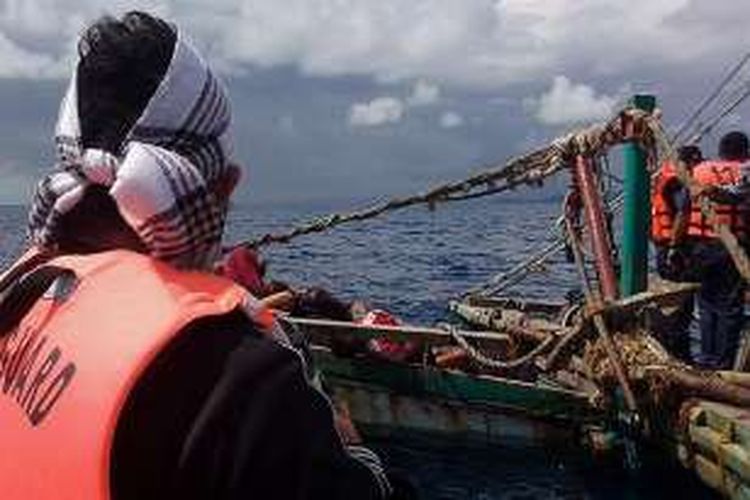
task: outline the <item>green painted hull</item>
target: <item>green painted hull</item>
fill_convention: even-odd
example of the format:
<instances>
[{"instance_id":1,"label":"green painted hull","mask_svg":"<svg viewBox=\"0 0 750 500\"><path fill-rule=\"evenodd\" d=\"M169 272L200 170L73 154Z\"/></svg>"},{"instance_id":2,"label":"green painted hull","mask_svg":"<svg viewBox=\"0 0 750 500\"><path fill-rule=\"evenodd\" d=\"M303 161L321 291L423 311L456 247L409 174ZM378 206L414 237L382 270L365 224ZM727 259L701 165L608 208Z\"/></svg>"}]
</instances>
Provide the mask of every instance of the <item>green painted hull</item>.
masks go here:
<instances>
[{"instance_id":1,"label":"green painted hull","mask_svg":"<svg viewBox=\"0 0 750 500\"><path fill-rule=\"evenodd\" d=\"M592 408L584 397L577 393L552 387L496 377L472 375L457 371L365 359L340 358L323 349L316 349L314 353L317 365L336 400L347 405L356 423L365 429L380 434L394 434L411 431L426 432L452 438L495 442L520 439L538 442L568 438L583 429L594 426L603 420L603 415Z\"/></svg>"}]
</instances>

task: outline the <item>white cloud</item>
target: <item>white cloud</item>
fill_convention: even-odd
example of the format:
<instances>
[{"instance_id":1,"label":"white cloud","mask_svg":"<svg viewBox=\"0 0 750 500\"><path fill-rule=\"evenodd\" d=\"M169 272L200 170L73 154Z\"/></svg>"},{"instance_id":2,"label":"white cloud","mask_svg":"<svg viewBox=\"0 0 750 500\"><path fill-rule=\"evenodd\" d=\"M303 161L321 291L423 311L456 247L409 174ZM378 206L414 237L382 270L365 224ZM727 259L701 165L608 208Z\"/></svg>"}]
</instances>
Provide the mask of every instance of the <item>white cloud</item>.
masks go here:
<instances>
[{"instance_id":1,"label":"white cloud","mask_svg":"<svg viewBox=\"0 0 750 500\"><path fill-rule=\"evenodd\" d=\"M18 49L11 64L3 58L4 74L32 77L44 73L38 70L40 60L63 61L73 48L74 41L84 23L107 10L117 12L127 8L145 8L171 17L190 32L217 65L240 70L249 65L293 65L312 75L363 75L385 80L421 78L471 88L499 88L510 83L524 83L552 77L564 68L588 79L599 74L616 74L628 70L679 66L685 68L735 55L746 39L746 21L750 16L750 2L733 0L543 0L289 0L190 0L0 0L0 33ZM26 60L32 69L23 68Z\"/></svg>"},{"instance_id":2,"label":"white cloud","mask_svg":"<svg viewBox=\"0 0 750 500\"><path fill-rule=\"evenodd\" d=\"M507 84L550 78L564 67L598 74L693 62L702 58L736 52L736 47L744 39L745 21L750 15L750 3L727 0L578 0L423 0L286 0L283 5L271 0L257 0L232 10L233 0L216 0L228 14L212 30L218 52L233 63L294 64L307 73L321 75L364 74L388 81L418 77L453 85L496 88ZM201 9L192 8L189 16L196 20Z\"/></svg>"},{"instance_id":3,"label":"white cloud","mask_svg":"<svg viewBox=\"0 0 750 500\"><path fill-rule=\"evenodd\" d=\"M54 57L41 53L29 51L19 46L5 36L4 34L0 33L0 78L12 78L16 77L37 79L62 77L67 72L66 65L63 59L55 59Z\"/></svg>"},{"instance_id":4,"label":"white cloud","mask_svg":"<svg viewBox=\"0 0 750 500\"><path fill-rule=\"evenodd\" d=\"M401 121L404 114L405 108L404 104L401 100L391 97L380 97L365 103L357 103L351 106L349 114L349 123L353 126L377 126Z\"/></svg>"},{"instance_id":5,"label":"white cloud","mask_svg":"<svg viewBox=\"0 0 750 500\"><path fill-rule=\"evenodd\" d=\"M464 124L464 120L462 116L456 113L451 111L447 111L442 114L440 118L440 125L442 128L449 129L459 127Z\"/></svg>"},{"instance_id":6,"label":"white cloud","mask_svg":"<svg viewBox=\"0 0 750 500\"><path fill-rule=\"evenodd\" d=\"M424 106L436 103L440 97L440 88L436 85L428 82L420 78L415 84L411 94L407 99L407 103L411 106Z\"/></svg>"},{"instance_id":7,"label":"white cloud","mask_svg":"<svg viewBox=\"0 0 750 500\"><path fill-rule=\"evenodd\" d=\"M549 125L560 125L579 122L598 120L609 116L617 103L617 98L605 95L597 95L592 87L584 84L575 84L564 76L557 76L554 80L551 88L537 99L531 99L525 103L534 113L536 117L541 123Z\"/></svg>"}]
</instances>

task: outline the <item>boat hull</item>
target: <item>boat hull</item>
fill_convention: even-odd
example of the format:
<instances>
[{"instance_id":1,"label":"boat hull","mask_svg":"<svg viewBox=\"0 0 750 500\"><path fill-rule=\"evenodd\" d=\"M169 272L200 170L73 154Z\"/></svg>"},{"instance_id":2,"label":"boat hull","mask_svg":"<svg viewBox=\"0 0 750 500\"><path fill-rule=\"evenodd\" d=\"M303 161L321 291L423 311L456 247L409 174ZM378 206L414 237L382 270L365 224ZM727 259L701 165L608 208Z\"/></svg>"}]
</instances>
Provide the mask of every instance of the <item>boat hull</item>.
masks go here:
<instances>
[{"instance_id":1,"label":"boat hull","mask_svg":"<svg viewBox=\"0 0 750 500\"><path fill-rule=\"evenodd\" d=\"M592 429L602 420L602 415L594 411L585 399L576 393L519 381L494 377L468 375L462 372L364 359L338 358L329 352L315 350L316 365L322 372L326 386L337 404L346 406L356 424L369 435L389 436L410 432L427 433L447 438L493 443L525 441L539 443L567 440L573 436Z\"/></svg>"}]
</instances>

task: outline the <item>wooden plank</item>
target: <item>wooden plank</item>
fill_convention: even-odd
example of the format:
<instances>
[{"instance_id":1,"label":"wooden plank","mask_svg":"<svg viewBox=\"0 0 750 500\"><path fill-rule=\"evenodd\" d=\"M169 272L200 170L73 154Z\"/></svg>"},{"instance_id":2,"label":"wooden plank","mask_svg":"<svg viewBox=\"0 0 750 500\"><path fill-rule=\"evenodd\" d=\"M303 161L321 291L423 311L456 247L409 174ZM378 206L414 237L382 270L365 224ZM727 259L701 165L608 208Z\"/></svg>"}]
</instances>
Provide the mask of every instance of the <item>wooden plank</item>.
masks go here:
<instances>
[{"instance_id":1,"label":"wooden plank","mask_svg":"<svg viewBox=\"0 0 750 500\"><path fill-rule=\"evenodd\" d=\"M470 323L485 328L490 328L501 332L505 331L511 334L525 337L531 340L542 341L550 335L567 331L562 325L543 319L531 318L516 310L506 310L475 306L459 302L450 302L449 309Z\"/></svg>"},{"instance_id":2,"label":"wooden plank","mask_svg":"<svg viewBox=\"0 0 750 500\"><path fill-rule=\"evenodd\" d=\"M469 296L462 302L468 305L478 307L484 307L496 309L511 309L530 314L538 313L550 316L560 315L564 309L570 305L565 301L541 300L526 300L518 298L504 297Z\"/></svg>"},{"instance_id":3,"label":"wooden plank","mask_svg":"<svg viewBox=\"0 0 750 500\"><path fill-rule=\"evenodd\" d=\"M649 290L612 302L606 303L603 312L605 316L612 314L628 314L636 312L646 305L653 303L662 306L669 306L682 300L686 294L695 292L700 286L694 283L680 283L670 282L662 280L656 285L652 286Z\"/></svg>"},{"instance_id":4,"label":"wooden plank","mask_svg":"<svg viewBox=\"0 0 750 500\"><path fill-rule=\"evenodd\" d=\"M402 341L415 341L421 344L426 344L435 346L454 345L453 337L447 330L436 328L405 326L360 325L355 323L320 319L297 318L288 316L278 318L282 324L286 323L301 330L310 339L312 344L330 345L331 340L356 338L361 339L369 339L386 337L393 340ZM459 333L469 341L483 348L505 352L509 352L513 346L513 341L509 335L497 332L480 332L460 330Z\"/></svg>"}]
</instances>

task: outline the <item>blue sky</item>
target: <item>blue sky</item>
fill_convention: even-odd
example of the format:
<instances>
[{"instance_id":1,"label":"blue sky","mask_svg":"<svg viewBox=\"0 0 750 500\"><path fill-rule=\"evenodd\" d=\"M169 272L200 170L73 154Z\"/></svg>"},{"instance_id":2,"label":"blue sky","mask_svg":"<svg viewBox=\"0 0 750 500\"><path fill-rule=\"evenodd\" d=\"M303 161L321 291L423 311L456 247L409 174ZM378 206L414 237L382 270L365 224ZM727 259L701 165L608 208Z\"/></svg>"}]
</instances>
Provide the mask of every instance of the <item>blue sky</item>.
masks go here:
<instances>
[{"instance_id":1,"label":"blue sky","mask_svg":"<svg viewBox=\"0 0 750 500\"><path fill-rule=\"evenodd\" d=\"M635 91L657 92L669 123L678 123L730 65L750 48L746 27L750 14L750 2L730 0L303 0L163 0L126 2L98 0L0 0L0 203L24 202L38 174L53 164L51 134L64 84L72 64L75 40L84 25L101 14L139 8L161 14L186 30L226 79L232 96L237 158L247 169L239 200L357 199L410 193L528 150L571 128L607 116ZM723 127L746 127L747 110L741 107Z\"/></svg>"}]
</instances>

